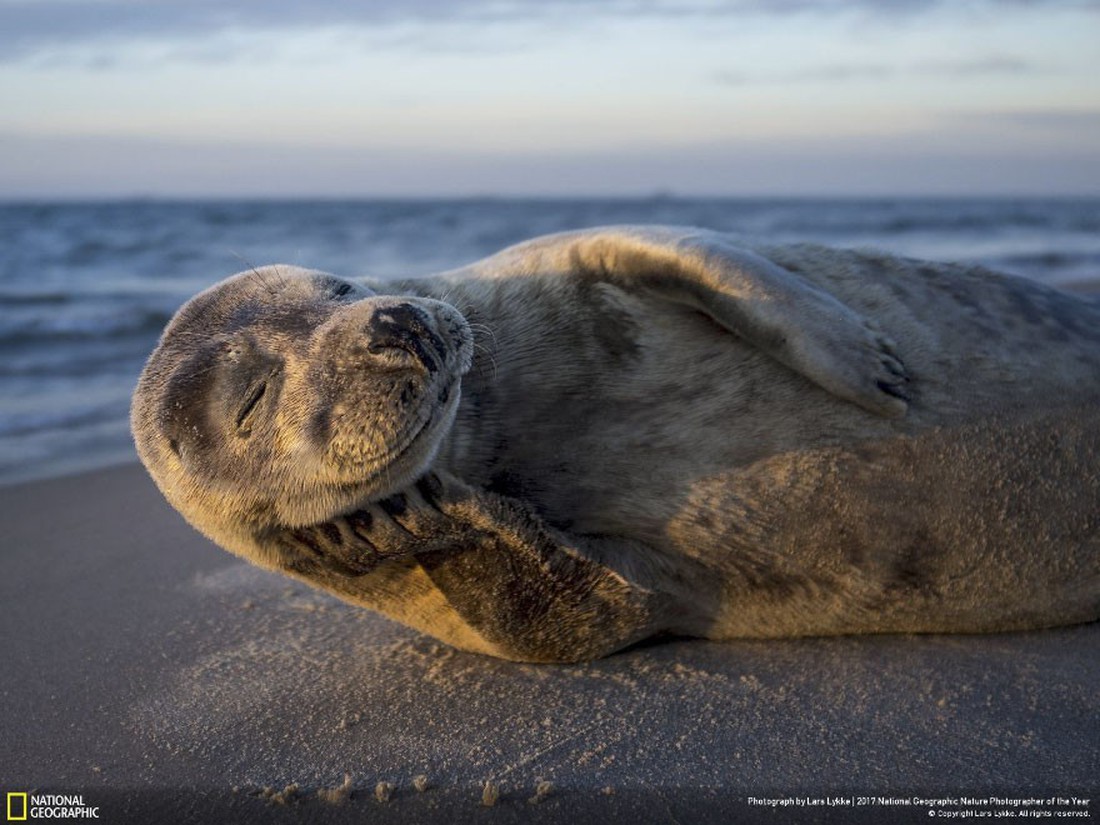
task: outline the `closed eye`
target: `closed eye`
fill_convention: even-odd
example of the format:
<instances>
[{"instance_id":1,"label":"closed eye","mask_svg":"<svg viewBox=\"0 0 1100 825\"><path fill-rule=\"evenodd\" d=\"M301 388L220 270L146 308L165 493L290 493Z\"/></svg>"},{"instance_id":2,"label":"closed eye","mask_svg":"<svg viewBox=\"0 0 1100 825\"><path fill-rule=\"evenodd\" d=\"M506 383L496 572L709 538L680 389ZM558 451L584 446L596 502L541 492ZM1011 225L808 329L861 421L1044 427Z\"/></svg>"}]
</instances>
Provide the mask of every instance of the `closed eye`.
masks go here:
<instances>
[{"instance_id":1,"label":"closed eye","mask_svg":"<svg viewBox=\"0 0 1100 825\"><path fill-rule=\"evenodd\" d=\"M251 389L244 403L240 409L237 416L236 423L239 435L245 436L249 435L251 431L249 424L249 419L266 392L267 388L267 381L261 381Z\"/></svg>"},{"instance_id":2,"label":"closed eye","mask_svg":"<svg viewBox=\"0 0 1100 825\"><path fill-rule=\"evenodd\" d=\"M337 287L333 293L334 298L342 297L350 292L354 287L348 283L343 283Z\"/></svg>"}]
</instances>

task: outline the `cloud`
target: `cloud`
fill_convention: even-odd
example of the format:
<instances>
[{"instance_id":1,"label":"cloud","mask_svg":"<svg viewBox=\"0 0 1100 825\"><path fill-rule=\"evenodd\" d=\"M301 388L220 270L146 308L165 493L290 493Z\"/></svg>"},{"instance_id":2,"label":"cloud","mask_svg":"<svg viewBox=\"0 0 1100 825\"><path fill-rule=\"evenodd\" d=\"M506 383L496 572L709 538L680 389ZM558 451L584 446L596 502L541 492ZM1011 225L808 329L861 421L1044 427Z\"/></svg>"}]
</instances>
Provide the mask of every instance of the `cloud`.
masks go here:
<instances>
[{"instance_id":1,"label":"cloud","mask_svg":"<svg viewBox=\"0 0 1100 825\"><path fill-rule=\"evenodd\" d=\"M335 26L386 27L403 22L475 19L495 7L484 0L408 0L351 4L337 0L315 0L307 4L285 0L245 0L231 4L218 0L168 0L164 2L134 2L130 0L13 0L0 3L0 57L11 59L52 47L138 40L182 41L230 31L269 31L319 29Z\"/></svg>"},{"instance_id":2,"label":"cloud","mask_svg":"<svg viewBox=\"0 0 1100 825\"><path fill-rule=\"evenodd\" d=\"M903 75L928 76L957 79L981 76L1034 74L1043 71L1042 67L1020 58L1002 55L975 59L954 61L923 61L906 64L864 63L842 64L828 64L817 67L777 73L756 73L732 71L718 71L712 78L721 85L740 86L771 84L776 85L857 81L889 81Z\"/></svg>"},{"instance_id":3,"label":"cloud","mask_svg":"<svg viewBox=\"0 0 1100 825\"><path fill-rule=\"evenodd\" d=\"M1040 68L1021 58L1009 56L992 56L983 59L954 61L930 61L914 64L911 69L918 73L925 73L951 77L960 77L995 74L1001 75L1033 73Z\"/></svg>"},{"instance_id":4,"label":"cloud","mask_svg":"<svg viewBox=\"0 0 1100 825\"><path fill-rule=\"evenodd\" d=\"M176 40L203 37L228 31L275 31L321 29L330 27L385 28L403 24L431 25L441 22L480 24L507 22L581 20L591 17L640 18L780 16L798 13L824 15L861 11L890 16L945 7L956 9L1030 5L1073 8L1097 8L1097 0L911 0L544 0L538 3L521 0L373 0L365 3L346 0L313 0L309 4L293 0L241 0L233 3L217 0L0 0L0 60L12 60L56 47L147 40Z\"/></svg>"}]
</instances>

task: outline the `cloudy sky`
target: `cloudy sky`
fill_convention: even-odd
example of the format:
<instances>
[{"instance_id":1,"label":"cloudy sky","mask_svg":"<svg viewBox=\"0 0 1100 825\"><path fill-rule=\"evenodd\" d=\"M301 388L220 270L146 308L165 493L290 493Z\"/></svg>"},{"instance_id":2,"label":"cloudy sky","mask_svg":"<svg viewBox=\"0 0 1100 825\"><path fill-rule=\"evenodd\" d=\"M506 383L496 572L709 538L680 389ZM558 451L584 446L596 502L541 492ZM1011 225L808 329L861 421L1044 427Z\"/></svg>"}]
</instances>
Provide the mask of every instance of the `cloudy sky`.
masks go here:
<instances>
[{"instance_id":1,"label":"cloudy sky","mask_svg":"<svg viewBox=\"0 0 1100 825\"><path fill-rule=\"evenodd\" d=\"M229 196L635 195L1100 194L1100 0L410 0L244 0L0 0L0 197Z\"/></svg>"}]
</instances>

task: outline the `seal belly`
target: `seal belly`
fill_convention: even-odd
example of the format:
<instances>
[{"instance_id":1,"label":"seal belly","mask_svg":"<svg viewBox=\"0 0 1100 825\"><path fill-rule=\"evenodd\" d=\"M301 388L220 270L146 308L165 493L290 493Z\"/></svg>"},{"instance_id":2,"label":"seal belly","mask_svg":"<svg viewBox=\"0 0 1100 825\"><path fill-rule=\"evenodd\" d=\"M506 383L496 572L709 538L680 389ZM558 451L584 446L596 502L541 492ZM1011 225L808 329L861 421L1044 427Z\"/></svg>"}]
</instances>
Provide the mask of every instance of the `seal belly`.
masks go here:
<instances>
[{"instance_id":1,"label":"seal belly","mask_svg":"<svg viewBox=\"0 0 1100 825\"><path fill-rule=\"evenodd\" d=\"M693 557L723 582L723 608L709 628L695 630L713 638L760 637L879 632L981 632L1031 628L1096 619L1100 613L1100 470L1087 458L1100 452L1100 430L1092 406L1057 409L1010 421L993 420L847 446L775 455L744 469L695 481L668 529L673 551Z\"/></svg>"}]
</instances>

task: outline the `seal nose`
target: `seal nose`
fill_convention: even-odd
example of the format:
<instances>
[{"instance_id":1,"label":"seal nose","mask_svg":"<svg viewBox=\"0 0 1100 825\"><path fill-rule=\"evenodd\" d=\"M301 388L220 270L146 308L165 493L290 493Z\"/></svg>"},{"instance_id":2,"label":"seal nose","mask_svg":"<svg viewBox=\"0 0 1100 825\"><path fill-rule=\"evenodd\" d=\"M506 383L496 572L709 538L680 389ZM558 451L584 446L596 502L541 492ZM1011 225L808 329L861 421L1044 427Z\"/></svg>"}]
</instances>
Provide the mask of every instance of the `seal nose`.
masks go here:
<instances>
[{"instance_id":1,"label":"seal nose","mask_svg":"<svg viewBox=\"0 0 1100 825\"><path fill-rule=\"evenodd\" d=\"M436 371L446 354L446 346L434 330L426 314L413 304L403 303L382 307L374 311L367 324L367 331L370 337L369 351L376 353L386 349L397 349L414 355L430 373ZM439 359L433 357L433 349Z\"/></svg>"}]
</instances>

